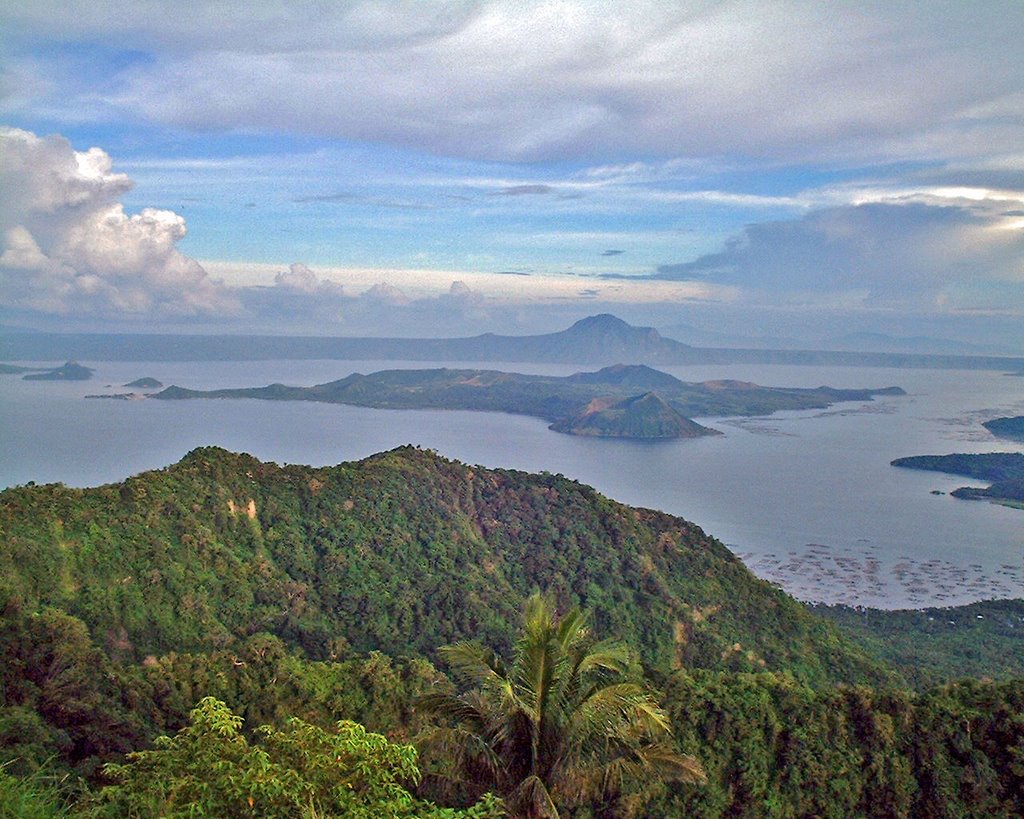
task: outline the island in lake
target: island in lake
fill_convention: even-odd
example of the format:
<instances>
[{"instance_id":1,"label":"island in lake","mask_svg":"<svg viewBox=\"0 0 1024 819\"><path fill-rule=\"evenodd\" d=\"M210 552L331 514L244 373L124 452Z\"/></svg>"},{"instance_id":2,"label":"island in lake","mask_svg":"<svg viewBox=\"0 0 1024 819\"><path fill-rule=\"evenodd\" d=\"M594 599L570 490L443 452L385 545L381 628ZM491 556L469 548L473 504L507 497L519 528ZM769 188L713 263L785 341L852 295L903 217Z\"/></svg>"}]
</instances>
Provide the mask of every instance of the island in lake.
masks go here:
<instances>
[{"instance_id":1,"label":"island in lake","mask_svg":"<svg viewBox=\"0 0 1024 819\"><path fill-rule=\"evenodd\" d=\"M28 367L3 363L0 363L0 375L19 374L37 372L47 368L33 367Z\"/></svg>"},{"instance_id":2,"label":"island in lake","mask_svg":"<svg viewBox=\"0 0 1024 819\"><path fill-rule=\"evenodd\" d=\"M1017 416L1015 417L1002 417L990 420L982 424L988 431L997 437L1017 441L1024 441L1024 416Z\"/></svg>"},{"instance_id":3,"label":"island in lake","mask_svg":"<svg viewBox=\"0 0 1024 819\"><path fill-rule=\"evenodd\" d=\"M150 397L162 400L210 398L252 398L268 400L303 400L392 409L441 409L494 411L533 416L549 421L552 429L570 434L639 439L665 439L721 434L691 420L695 416L761 415L783 410L824 408L840 401L865 401L879 395L905 395L899 387L876 389L792 388L766 387L747 382L733 381L685 382L648 366L618 364L593 372L582 372L563 377L468 369L385 370L367 375L356 373L339 380L304 388L275 384L262 387L201 391L172 386Z\"/></svg>"},{"instance_id":4,"label":"island in lake","mask_svg":"<svg viewBox=\"0 0 1024 819\"><path fill-rule=\"evenodd\" d=\"M79 381L88 380L92 377L94 370L69 360L62 366L39 373L33 373L23 376L23 380L42 381Z\"/></svg>"},{"instance_id":5,"label":"island in lake","mask_svg":"<svg viewBox=\"0 0 1024 819\"><path fill-rule=\"evenodd\" d=\"M917 456L899 458L890 462L893 466L961 475L991 482L987 488L961 487L951 493L955 498L987 500L1005 505L1024 508L1024 453L993 453L965 454L960 454Z\"/></svg>"},{"instance_id":6,"label":"island in lake","mask_svg":"<svg viewBox=\"0 0 1024 819\"><path fill-rule=\"evenodd\" d=\"M140 389L159 389L163 387L163 383L156 379L151 377L143 377L122 385L126 387Z\"/></svg>"}]
</instances>

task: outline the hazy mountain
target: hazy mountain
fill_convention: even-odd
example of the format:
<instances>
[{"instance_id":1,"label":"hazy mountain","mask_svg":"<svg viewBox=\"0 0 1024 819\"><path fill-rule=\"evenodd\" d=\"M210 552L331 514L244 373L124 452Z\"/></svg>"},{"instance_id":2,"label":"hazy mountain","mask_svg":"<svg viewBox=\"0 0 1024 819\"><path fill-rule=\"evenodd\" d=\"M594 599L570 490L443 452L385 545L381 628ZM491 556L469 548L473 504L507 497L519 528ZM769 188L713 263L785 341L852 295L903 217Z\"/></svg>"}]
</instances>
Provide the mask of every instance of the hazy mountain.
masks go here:
<instances>
[{"instance_id":1,"label":"hazy mountain","mask_svg":"<svg viewBox=\"0 0 1024 819\"><path fill-rule=\"evenodd\" d=\"M808 341L791 336L773 336L749 335L727 327L713 328L701 327L683 322L660 326L660 331L668 337L693 346L753 349L797 349L807 347Z\"/></svg>"},{"instance_id":2,"label":"hazy mountain","mask_svg":"<svg viewBox=\"0 0 1024 819\"><path fill-rule=\"evenodd\" d=\"M1024 370L1024 358L819 350L694 347L662 336L655 328L633 326L608 313L582 319L563 331L538 335L506 336L489 333L467 338L429 338L425 339L208 335L132 335L25 333L0 336L0 360L118 360L151 361L310 359L371 360L546 362L603 365L619 363L665 365L708 364L786 364L1016 370Z\"/></svg>"},{"instance_id":3,"label":"hazy mountain","mask_svg":"<svg viewBox=\"0 0 1024 819\"><path fill-rule=\"evenodd\" d=\"M947 355L1013 355L1006 349L998 346L977 344L950 339L936 338L924 336L893 336L888 334L871 332L849 333L832 339L826 344L830 349L855 351Z\"/></svg>"}]
</instances>

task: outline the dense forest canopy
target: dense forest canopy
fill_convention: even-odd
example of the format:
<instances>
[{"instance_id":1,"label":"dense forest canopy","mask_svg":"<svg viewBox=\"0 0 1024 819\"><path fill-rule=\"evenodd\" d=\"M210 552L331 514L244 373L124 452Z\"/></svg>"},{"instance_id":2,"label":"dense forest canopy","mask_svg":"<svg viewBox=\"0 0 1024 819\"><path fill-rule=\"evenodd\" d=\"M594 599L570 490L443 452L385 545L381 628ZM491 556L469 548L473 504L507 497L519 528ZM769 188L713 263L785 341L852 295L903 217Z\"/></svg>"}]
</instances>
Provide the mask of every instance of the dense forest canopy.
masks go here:
<instances>
[{"instance_id":1,"label":"dense forest canopy","mask_svg":"<svg viewBox=\"0 0 1024 819\"><path fill-rule=\"evenodd\" d=\"M545 589L559 613L587 609L594 635L631 647L640 662L631 668L667 715L672 753L696 760L708 777L703 785L676 783L611 806L622 815L793 817L830 816L1018 816L1024 803L1024 693L1017 609L1009 605L982 635L992 648L967 663L945 659L971 642L894 615L835 610L829 622L752 574L720 543L679 517L618 504L563 476L469 467L416 448L404 447L360 461L327 468L280 466L215 448L197 449L173 466L102 487L24 486L0 492L0 764L0 804L39 805L52 816L110 807L144 761L173 777L190 775L161 758L124 757L174 748L197 729L195 707L208 696L245 722L231 745L241 774L293 728L314 733L322 750L341 719L350 738L366 728L401 746L435 731L437 715L417 706L425 695L458 695L442 646L468 639L508 657L516 645L522 604L536 589ZM496 803L473 804L480 791L459 794L437 787L438 759L427 758L422 781L408 769L392 795L443 811L493 811ZM281 794L314 793L297 761ZM998 674L1005 682L948 682L957 673ZM597 802L566 809L566 815L592 816Z\"/></svg>"}]
</instances>

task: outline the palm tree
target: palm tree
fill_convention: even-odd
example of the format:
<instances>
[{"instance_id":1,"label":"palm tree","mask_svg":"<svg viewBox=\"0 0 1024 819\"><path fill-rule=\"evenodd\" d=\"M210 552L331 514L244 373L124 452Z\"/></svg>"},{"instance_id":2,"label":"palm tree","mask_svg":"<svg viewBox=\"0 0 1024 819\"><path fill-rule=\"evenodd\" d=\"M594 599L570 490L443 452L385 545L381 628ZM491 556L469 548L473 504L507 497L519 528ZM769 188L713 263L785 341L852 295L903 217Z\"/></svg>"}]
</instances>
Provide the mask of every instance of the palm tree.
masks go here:
<instances>
[{"instance_id":1,"label":"palm tree","mask_svg":"<svg viewBox=\"0 0 1024 819\"><path fill-rule=\"evenodd\" d=\"M440 649L457 679L473 688L464 694L430 693L418 699L418 708L449 718L452 727L433 728L422 737L422 747L445 767L439 776L475 795L491 790L502 796L515 816L555 818L559 811L589 801L608 802L665 781L704 782L702 767L694 758L677 753L671 745L668 717L644 686L626 677L631 657L624 644L612 641L592 642L584 613L575 608L558 619L551 603L537 593L526 602L523 630L509 666L491 650L467 641Z\"/></svg>"}]
</instances>

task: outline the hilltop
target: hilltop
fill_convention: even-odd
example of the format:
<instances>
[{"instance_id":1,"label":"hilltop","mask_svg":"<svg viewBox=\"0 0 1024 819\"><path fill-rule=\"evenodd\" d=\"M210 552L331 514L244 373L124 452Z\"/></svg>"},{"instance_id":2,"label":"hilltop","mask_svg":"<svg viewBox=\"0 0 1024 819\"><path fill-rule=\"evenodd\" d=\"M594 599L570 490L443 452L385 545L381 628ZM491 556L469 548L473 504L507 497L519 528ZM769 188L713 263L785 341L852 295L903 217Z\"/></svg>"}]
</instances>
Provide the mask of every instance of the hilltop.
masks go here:
<instances>
[{"instance_id":1,"label":"hilltop","mask_svg":"<svg viewBox=\"0 0 1024 819\"><path fill-rule=\"evenodd\" d=\"M698 437L715 432L683 416L656 392L647 392L640 395L617 401L613 399L594 399L582 411L571 417L552 424L551 429L577 435L653 440Z\"/></svg>"},{"instance_id":2,"label":"hilltop","mask_svg":"<svg viewBox=\"0 0 1024 819\"><path fill-rule=\"evenodd\" d=\"M320 658L338 638L357 649L432 655L437 646L470 636L507 648L520 604L534 587L549 588L563 604L577 603L592 610L600 631L630 641L650 666L788 670L804 681L883 679L885 672L786 594L752 575L732 553L693 524L661 512L627 507L565 477L469 467L423 450L405 447L363 460L327 468L276 465L211 447L194 451L176 465L108 486L79 490L57 485L13 488L0 493L1 591L19 596L29 607L58 606L84 621L94 635L116 642L118 654L137 659L156 652L209 649L266 630Z\"/></svg>"}]
</instances>

